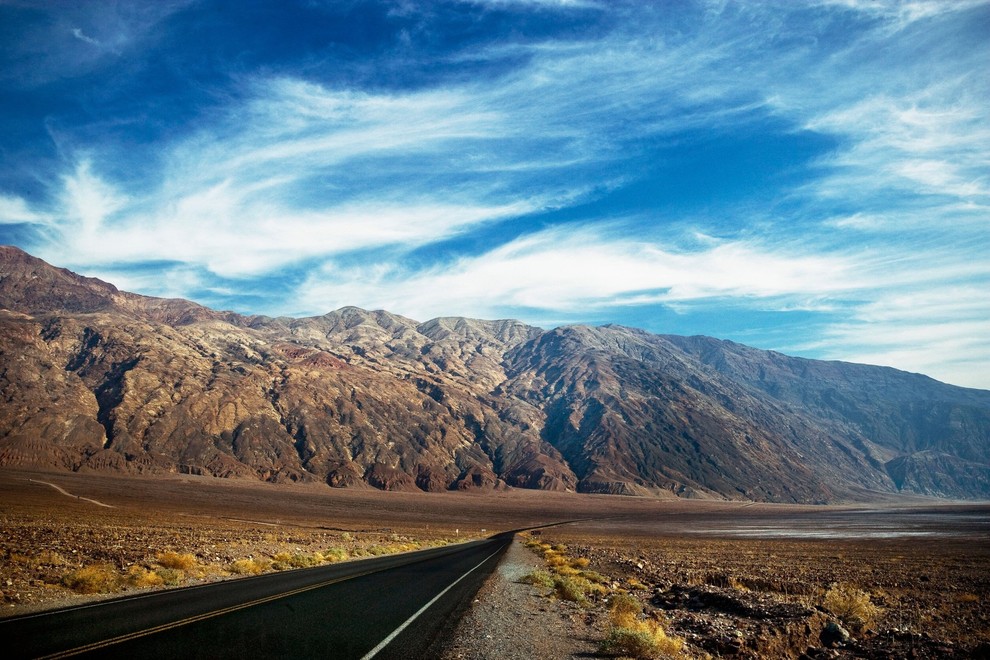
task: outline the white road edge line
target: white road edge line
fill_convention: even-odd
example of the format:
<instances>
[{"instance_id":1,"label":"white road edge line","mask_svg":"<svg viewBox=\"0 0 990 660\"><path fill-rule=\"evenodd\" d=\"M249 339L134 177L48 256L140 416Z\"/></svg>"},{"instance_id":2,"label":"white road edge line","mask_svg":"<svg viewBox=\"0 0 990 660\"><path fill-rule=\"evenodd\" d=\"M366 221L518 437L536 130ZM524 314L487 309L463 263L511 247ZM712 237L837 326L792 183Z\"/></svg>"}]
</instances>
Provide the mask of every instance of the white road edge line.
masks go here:
<instances>
[{"instance_id":1,"label":"white road edge line","mask_svg":"<svg viewBox=\"0 0 990 660\"><path fill-rule=\"evenodd\" d=\"M503 550L499 548L475 566L449 585L421 608L370 651L361 658L361 660L369 660L379 653L383 649L437 601L462 580L472 573L494 556Z\"/></svg>"}]
</instances>

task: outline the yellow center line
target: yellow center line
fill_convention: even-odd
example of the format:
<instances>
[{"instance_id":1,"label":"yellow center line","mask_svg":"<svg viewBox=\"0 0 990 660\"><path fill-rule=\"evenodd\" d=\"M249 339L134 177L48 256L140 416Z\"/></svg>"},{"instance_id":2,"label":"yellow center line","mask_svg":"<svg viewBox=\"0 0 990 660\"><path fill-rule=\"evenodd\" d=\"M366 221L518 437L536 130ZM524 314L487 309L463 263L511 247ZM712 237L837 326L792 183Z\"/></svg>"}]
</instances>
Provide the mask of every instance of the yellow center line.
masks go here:
<instances>
[{"instance_id":1,"label":"yellow center line","mask_svg":"<svg viewBox=\"0 0 990 660\"><path fill-rule=\"evenodd\" d=\"M389 569L385 568L379 568L344 577L337 578L291 591L281 593L222 609L209 612L128 634L40 657L38 660L51 660L68 657L95 650L179 627L274 601L331 585Z\"/></svg>"}]
</instances>

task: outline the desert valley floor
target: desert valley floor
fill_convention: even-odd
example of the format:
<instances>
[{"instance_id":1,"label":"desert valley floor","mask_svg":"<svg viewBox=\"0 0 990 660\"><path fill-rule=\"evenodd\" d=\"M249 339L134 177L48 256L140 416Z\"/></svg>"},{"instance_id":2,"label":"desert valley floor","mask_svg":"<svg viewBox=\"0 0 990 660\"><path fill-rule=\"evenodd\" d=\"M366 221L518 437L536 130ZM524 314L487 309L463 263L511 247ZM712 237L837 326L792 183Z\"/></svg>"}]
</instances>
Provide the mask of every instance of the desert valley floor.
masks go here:
<instances>
[{"instance_id":1,"label":"desert valley floor","mask_svg":"<svg viewBox=\"0 0 990 660\"><path fill-rule=\"evenodd\" d=\"M821 599L832 589L844 585L868 595L879 611L848 646L822 650L823 657L894 657L910 651L917 657L965 657L990 649L990 505L910 500L878 504L818 507L588 495L513 490L491 493L396 493L306 485L278 485L183 475L135 478L106 475L0 470L0 586L5 616L72 604L140 588L160 588L289 567L415 549L527 527L565 522L521 537L538 553L553 545L611 586L634 595L684 643L688 657L795 657L817 647L828 616ZM580 607L548 592L537 595L587 624L590 636L603 634L606 601L593 591ZM85 582L86 569L103 569L104 584Z\"/></svg>"}]
</instances>

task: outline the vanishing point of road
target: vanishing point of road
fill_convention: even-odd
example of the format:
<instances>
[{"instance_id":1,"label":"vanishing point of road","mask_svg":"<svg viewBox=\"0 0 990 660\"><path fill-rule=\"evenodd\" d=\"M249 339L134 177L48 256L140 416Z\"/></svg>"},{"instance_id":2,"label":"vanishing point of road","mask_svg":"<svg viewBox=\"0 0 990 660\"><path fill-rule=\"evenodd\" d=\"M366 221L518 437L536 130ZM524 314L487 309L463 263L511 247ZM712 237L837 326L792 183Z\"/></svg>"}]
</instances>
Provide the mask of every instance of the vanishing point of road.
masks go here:
<instances>
[{"instance_id":1,"label":"vanishing point of road","mask_svg":"<svg viewBox=\"0 0 990 660\"><path fill-rule=\"evenodd\" d=\"M512 541L511 532L480 541L416 552L137 595L53 611L0 620L5 658L59 658L75 656L109 658L224 658L273 657L353 659L426 658L434 656L462 613Z\"/></svg>"}]
</instances>

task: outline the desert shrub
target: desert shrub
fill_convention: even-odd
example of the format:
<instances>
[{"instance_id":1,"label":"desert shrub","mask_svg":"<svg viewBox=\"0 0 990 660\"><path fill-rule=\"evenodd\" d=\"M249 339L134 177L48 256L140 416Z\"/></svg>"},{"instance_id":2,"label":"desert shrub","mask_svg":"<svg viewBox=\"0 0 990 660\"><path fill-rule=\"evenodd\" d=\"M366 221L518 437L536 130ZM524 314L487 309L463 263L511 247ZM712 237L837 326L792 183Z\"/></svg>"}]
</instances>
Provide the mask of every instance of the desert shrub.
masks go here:
<instances>
[{"instance_id":1,"label":"desert shrub","mask_svg":"<svg viewBox=\"0 0 990 660\"><path fill-rule=\"evenodd\" d=\"M607 596L610 592L608 588L604 585L599 583L587 582L586 590L588 595L593 596L596 600Z\"/></svg>"},{"instance_id":2,"label":"desert shrub","mask_svg":"<svg viewBox=\"0 0 990 660\"><path fill-rule=\"evenodd\" d=\"M582 569L588 567L590 563L590 559L583 557L580 557L569 560L569 565L573 568Z\"/></svg>"},{"instance_id":3,"label":"desert shrub","mask_svg":"<svg viewBox=\"0 0 990 660\"><path fill-rule=\"evenodd\" d=\"M678 656L683 648L683 641L678 638L667 636L664 630L655 622L647 621L638 622L641 626L634 629L617 627L611 628L601 645L603 653L618 654L634 658L643 659L669 658Z\"/></svg>"},{"instance_id":4,"label":"desert shrub","mask_svg":"<svg viewBox=\"0 0 990 660\"><path fill-rule=\"evenodd\" d=\"M132 586L140 588L144 588L163 585L164 579L154 571L139 565L131 565L126 574L126 582Z\"/></svg>"},{"instance_id":5,"label":"desert shrub","mask_svg":"<svg viewBox=\"0 0 990 660\"><path fill-rule=\"evenodd\" d=\"M577 574L592 583L599 584L606 584L611 581L608 577L595 571L582 570Z\"/></svg>"},{"instance_id":6,"label":"desert shrub","mask_svg":"<svg viewBox=\"0 0 990 660\"><path fill-rule=\"evenodd\" d=\"M839 584L832 587L825 593L822 606L852 628L861 629L872 626L882 610L872 602L869 594L848 585Z\"/></svg>"},{"instance_id":7,"label":"desert shrub","mask_svg":"<svg viewBox=\"0 0 990 660\"><path fill-rule=\"evenodd\" d=\"M325 561L324 556L318 552L310 554L300 553L279 552L273 558L272 568L276 570L284 570L298 568L307 568L320 565Z\"/></svg>"},{"instance_id":8,"label":"desert shrub","mask_svg":"<svg viewBox=\"0 0 990 660\"><path fill-rule=\"evenodd\" d=\"M256 575L263 572L270 566L265 562L249 558L245 558L236 560L230 564L229 570L233 573L241 575Z\"/></svg>"},{"instance_id":9,"label":"desert shrub","mask_svg":"<svg viewBox=\"0 0 990 660\"><path fill-rule=\"evenodd\" d=\"M587 602L586 595L588 582L580 578L565 576L555 576L553 586L555 594L561 599L578 603L583 604Z\"/></svg>"},{"instance_id":10,"label":"desert shrub","mask_svg":"<svg viewBox=\"0 0 990 660\"><path fill-rule=\"evenodd\" d=\"M325 562L322 554L318 552L315 552L311 554L295 554L292 558L292 566L300 568L306 568L320 565Z\"/></svg>"},{"instance_id":11,"label":"desert shrub","mask_svg":"<svg viewBox=\"0 0 990 660\"><path fill-rule=\"evenodd\" d=\"M323 555L326 561L331 562L336 562L345 561L350 557L346 549L338 547L333 547L323 552Z\"/></svg>"},{"instance_id":12,"label":"desert shrub","mask_svg":"<svg viewBox=\"0 0 990 660\"><path fill-rule=\"evenodd\" d=\"M353 537L351 533L344 531L341 535L341 539L344 541L348 542L353 540Z\"/></svg>"},{"instance_id":13,"label":"desert shrub","mask_svg":"<svg viewBox=\"0 0 990 660\"><path fill-rule=\"evenodd\" d=\"M82 567L65 575L62 583L76 592L85 594L104 593L110 593L118 590L120 586L120 577L115 567L109 564L95 564Z\"/></svg>"},{"instance_id":14,"label":"desert shrub","mask_svg":"<svg viewBox=\"0 0 990 660\"><path fill-rule=\"evenodd\" d=\"M635 658L664 658L678 655L683 647L683 640L675 637L668 636L661 623L655 619L641 619L642 605L638 599L628 594L618 594L611 599L609 614L610 627L606 637L601 644L602 651L611 654L619 654Z\"/></svg>"},{"instance_id":15,"label":"desert shrub","mask_svg":"<svg viewBox=\"0 0 990 660\"><path fill-rule=\"evenodd\" d=\"M565 564L560 566L552 566L552 570L557 574L563 576L577 576L582 572L570 566Z\"/></svg>"},{"instance_id":16,"label":"desert shrub","mask_svg":"<svg viewBox=\"0 0 990 660\"><path fill-rule=\"evenodd\" d=\"M551 551L545 554L545 562L551 567L561 567L569 565L569 559L565 556L563 556Z\"/></svg>"},{"instance_id":17,"label":"desert shrub","mask_svg":"<svg viewBox=\"0 0 990 660\"><path fill-rule=\"evenodd\" d=\"M545 588L554 588L554 577L546 571L540 570L536 570L524 576L521 580L522 582Z\"/></svg>"},{"instance_id":18,"label":"desert shrub","mask_svg":"<svg viewBox=\"0 0 990 660\"><path fill-rule=\"evenodd\" d=\"M168 586L177 586L182 584L186 578L185 572L179 569L169 568L163 568L155 572L162 578L164 584Z\"/></svg>"},{"instance_id":19,"label":"desert shrub","mask_svg":"<svg viewBox=\"0 0 990 660\"><path fill-rule=\"evenodd\" d=\"M609 619L612 624L617 627L625 627L630 628L642 613L642 603L636 598L628 594L617 594L611 600L609 615Z\"/></svg>"},{"instance_id":20,"label":"desert shrub","mask_svg":"<svg viewBox=\"0 0 990 660\"><path fill-rule=\"evenodd\" d=\"M195 567L197 563L196 557L190 553L181 554L169 551L158 555L156 562L164 568L187 571Z\"/></svg>"}]
</instances>

